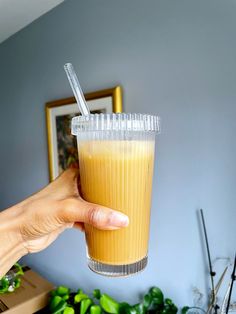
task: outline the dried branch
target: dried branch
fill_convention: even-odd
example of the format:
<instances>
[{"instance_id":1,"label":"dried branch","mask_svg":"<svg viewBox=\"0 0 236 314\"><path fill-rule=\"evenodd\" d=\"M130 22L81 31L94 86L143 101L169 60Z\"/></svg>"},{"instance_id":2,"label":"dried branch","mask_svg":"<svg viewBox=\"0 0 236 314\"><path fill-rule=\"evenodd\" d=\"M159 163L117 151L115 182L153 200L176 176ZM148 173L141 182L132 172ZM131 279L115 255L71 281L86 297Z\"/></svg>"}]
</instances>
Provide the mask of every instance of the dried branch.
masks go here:
<instances>
[{"instance_id":1,"label":"dried branch","mask_svg":"<svg viewBox=\"0 0 236 314\"><path fill-rule=\"evenodd\" d=\"M226 314L228 314L230 303L232 291L234 282L236 279L236 274L235 276L236 268L236 253L235 256L233 270L231 277L230 289L229 290L229 294L226 310Z\"/></svg>"}]
</instances>

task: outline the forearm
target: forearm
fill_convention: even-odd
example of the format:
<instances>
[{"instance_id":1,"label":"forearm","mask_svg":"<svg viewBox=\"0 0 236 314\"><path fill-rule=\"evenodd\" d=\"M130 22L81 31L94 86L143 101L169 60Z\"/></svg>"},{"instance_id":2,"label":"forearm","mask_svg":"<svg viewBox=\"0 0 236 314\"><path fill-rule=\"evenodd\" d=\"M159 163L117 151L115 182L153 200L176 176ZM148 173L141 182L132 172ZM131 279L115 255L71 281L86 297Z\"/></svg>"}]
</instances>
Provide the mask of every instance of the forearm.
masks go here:
<instances>
[{"instance_id":1,"label":"forearm","mask_svg":"<svg viewBox=\"0 0 236 314\"><path fill-rule=\"evenodd\" d=\"M22 218L20 218L20 212L18 206L14 206L11 208L0 212L0 278L6 274L6 273L16 261L18 261L22 256L26 254L26 250L24 249L23 242L20 236L19 229L19 225L18 220Z\"/></svg>"}]
</instances>

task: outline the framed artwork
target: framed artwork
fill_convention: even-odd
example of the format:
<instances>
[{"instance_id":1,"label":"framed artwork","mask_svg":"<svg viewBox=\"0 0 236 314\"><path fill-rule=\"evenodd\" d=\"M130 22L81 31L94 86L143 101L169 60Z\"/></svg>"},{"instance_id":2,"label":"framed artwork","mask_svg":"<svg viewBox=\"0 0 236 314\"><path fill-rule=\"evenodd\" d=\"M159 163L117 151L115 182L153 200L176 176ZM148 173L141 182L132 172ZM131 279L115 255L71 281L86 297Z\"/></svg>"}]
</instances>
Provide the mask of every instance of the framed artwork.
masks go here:
<instances>
[{"instance_id":1,"label":"framed artwork","mask_svg":"<svg viewBox=\"0 0 236 314\"><path fill-rule=\"evenodd\" d=\"M78 167L78 158L76 137L71 134L71 119L75 116L80 114L77 104L74 97L57 100L46 103L46 120L47 130L48 148L49 170L49 175L50 181L54 180L58 175L66 169L72 167ZM122 91L120 86L116 86L116 87L108 89L92 92L84 95L91 112L92 113L115 113L122 112Z\"/></svg>"}]
</instances>

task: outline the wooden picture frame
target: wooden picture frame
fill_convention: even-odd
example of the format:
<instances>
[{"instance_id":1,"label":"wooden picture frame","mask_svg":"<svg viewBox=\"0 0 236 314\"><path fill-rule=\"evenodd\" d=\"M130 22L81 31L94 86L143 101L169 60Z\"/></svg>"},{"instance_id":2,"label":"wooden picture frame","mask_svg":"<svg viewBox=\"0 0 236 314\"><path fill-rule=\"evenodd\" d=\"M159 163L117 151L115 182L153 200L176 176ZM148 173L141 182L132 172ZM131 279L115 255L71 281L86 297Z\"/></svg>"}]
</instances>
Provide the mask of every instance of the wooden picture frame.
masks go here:
<instances>
[{"instance_id":1,"label":"wooden picture frame","mask_svg":"<svg viewBox=\"0 0 236 314\"><path fill-rule=\"evenodd\" d=\"M48 148L49 172L49 177L50 181L54 180L62 171L69 167L78 167L77 150L76 137L70 134L70 122L72 117L79 114L79 110L74 97L73 97L47 102L45 107L46 113L47 136ZM89 107L91 112L96 113L115 113L122 112L122 90L120 85L115 87L85 94L85 98Z\"/></svg>"}]
</instances>

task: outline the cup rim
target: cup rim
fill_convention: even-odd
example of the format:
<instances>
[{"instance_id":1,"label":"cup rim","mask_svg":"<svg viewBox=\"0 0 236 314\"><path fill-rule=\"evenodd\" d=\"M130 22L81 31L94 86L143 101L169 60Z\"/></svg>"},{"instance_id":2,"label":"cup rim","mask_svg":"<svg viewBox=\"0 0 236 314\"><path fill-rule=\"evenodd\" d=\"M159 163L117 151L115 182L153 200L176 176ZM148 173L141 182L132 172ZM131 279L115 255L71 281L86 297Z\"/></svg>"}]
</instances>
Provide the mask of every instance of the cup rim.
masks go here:
<instances>
[{"instance_id":1,"label":"cup rim","mask_svg":"<svg viewBox=\"0 0 236 314\"><path fill-rule=\"evenodd\" d=\"M80 115L72 118L71 127L71 131L73 135L78 135L79 132L98 131L126 131L135 132L139 131L144 132L151 132L160 133L160 117L156 115L143 114L139 113L99 113L84 116Z\"/></svg>"}]
</instances>

